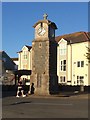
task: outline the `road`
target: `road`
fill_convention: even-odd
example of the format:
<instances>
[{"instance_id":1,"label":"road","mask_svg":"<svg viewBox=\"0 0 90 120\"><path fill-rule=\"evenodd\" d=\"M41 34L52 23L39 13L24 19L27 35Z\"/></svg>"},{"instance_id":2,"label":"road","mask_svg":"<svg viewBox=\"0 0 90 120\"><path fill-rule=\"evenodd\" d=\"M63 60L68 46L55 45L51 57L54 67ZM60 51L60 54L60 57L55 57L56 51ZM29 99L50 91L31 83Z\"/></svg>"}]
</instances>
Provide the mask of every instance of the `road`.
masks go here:
<instances>
[{"instance_id":1,"label":"road","mask_svg":"<svg viewBox=\"0 0 90 120\"><path fill-rule=\"evenodd\" d=\"M16 96L13 96L9 97L4 97L2 100L2 117L5 118L88 118L88 101L87 97L80 97L76 96L72 97L35 97L31 96L23 98L22 97L18 98L14 97Z\"/></svg>"}]
</instances>

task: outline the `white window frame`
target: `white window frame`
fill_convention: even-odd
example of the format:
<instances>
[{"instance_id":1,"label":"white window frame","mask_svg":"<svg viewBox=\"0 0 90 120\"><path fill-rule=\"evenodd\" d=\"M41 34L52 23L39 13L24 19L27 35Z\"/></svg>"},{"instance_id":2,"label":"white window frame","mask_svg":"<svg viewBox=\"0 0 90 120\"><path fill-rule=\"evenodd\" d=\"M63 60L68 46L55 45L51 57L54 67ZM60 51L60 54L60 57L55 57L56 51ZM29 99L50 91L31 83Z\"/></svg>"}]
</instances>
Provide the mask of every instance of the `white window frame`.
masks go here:
<instances>
[{"instance_id":1,"label":"white window frame","mask_svg":"<svg viewBox=\"0 0 90 120\"><path fill-rule=\"evenodd\" d=\"M66 71L66 61L67 60L61 60L60 63L60 71ZM64 62L64 61L65 61L65 65Z\"/></svg>"},{"instance_id":2,"label":"white window frame","mask_svg":"<svg viewBox=\"0 0 90 120\"><path fill-rule=\"evenodd\" d=\"M66 55L66 43L61 43L60 46L60 55Z\"/></svg>"},{"instance_id":3,"label":"white window frame","mask_svg":"<svg viewBox=\"0 0 90 120\"><path fill-rule=\"evenodd\" d=\"M77 76L77 85L85 84L84 83L84 76Z\"/></svg>"}]
</instances>

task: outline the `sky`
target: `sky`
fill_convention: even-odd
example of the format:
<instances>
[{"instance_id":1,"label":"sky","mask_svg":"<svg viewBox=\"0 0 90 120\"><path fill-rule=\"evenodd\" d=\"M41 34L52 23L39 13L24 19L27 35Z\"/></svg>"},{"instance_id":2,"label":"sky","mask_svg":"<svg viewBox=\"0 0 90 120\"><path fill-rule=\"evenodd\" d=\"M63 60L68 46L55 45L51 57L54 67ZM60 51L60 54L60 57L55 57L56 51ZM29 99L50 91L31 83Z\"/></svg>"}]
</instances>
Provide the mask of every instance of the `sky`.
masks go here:
<instances>
[{"instance_id":1,"label":"sky","mask_svg":"<svg viewBox=\"0 0 90 120\"><path fill-rule=\"evenodd\" d=\"M2 5L2 49L0 45L0 49L4 50L11 58L15 57L19 57L18 56L17 52L21 50L24 45L32 45L32 41L34 38L34 30L33 26L38 20L42 20L43 18L43 14L46 13L48 14L48 19L55 23L57 25L56 36L73 33L75 32L84 31L88 32L88 2L3 2Z\"/></svg>"}]
</instances>

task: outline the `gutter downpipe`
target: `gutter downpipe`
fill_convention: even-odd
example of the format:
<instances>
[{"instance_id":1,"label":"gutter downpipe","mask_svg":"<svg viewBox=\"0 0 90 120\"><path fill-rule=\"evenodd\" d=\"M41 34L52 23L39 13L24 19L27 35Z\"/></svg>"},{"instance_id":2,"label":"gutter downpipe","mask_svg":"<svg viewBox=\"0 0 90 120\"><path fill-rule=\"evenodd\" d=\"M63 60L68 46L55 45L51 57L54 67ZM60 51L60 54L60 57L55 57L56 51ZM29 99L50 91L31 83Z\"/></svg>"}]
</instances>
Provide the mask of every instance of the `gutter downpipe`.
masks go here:
<instances>
[{"instance_id":1,"label":"gutter downpipe","mask_svg":"<svg viewBox=\"0 0 90 120\"><path fill-rule=\"evenodd\" d=\"M71 86L72 84L72 41L70 40L71 52Z\"/></svg>"}]
</instances>

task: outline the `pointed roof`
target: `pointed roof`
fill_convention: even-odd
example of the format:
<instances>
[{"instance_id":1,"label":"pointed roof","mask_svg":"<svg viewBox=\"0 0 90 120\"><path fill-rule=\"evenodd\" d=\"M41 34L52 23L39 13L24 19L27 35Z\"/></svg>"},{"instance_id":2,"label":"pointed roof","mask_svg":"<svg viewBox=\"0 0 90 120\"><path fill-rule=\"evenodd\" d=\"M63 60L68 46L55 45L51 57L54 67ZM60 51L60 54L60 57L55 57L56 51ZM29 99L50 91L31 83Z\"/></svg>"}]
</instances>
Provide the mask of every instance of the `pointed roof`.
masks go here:
<instances>
[{"instance_id":1,"label":"pointed roof","mask_svg":"<svg viewBox=\"0 0 90 120\"><path fill-rule=\"evenodd\" d=\"M29 50L33 47L31 46L25 45L28 49ZM18 52L17 53L23 52L22 51L22 50Z\"/></svg>"},{"instance_id":2,"label":"pointed roof","mask_svg":"<svg viewBox=\"0 0 90 120\"><path fill-rule=\"evenodd\" d=\"M33 47L31 46L25 45L28 49L29 50Z\"/></svg>"},{"instance_id":3,"label":"pointed roof","mask_svg":"<svg viewBox=\"0 0 90 120\"><path fill-rule=\"evenodd\" d=\"M82 32L77 32L69 34L61 35L63 36L58 36L55 38L58 43L62 38L66 40L67 42L72 44L77 43L83 42L90 41L90 32L86 32L80 31Z\"/></svg>"}]
</instances>

